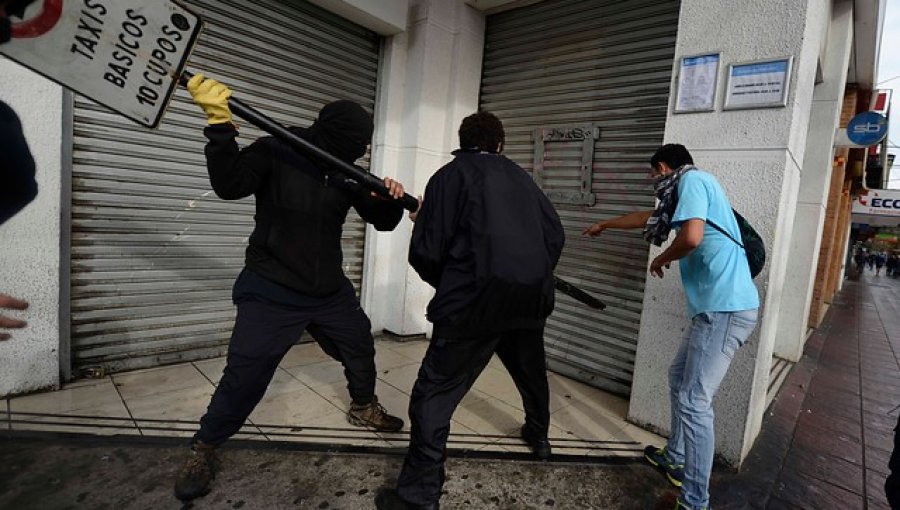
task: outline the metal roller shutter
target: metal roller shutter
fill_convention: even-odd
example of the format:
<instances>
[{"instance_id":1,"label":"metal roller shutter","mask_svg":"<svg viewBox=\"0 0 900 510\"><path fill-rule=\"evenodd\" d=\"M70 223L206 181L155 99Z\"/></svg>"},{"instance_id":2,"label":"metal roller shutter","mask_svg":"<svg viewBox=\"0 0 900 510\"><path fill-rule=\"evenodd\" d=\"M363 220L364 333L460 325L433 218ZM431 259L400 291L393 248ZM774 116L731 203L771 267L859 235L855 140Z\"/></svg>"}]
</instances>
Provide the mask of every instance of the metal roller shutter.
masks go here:
<instances>
[{"instance_id":1,"label":"metal roller shutter","mask_svg":"<svg viewBox=\"0 0 900 510\"><path fill-rule=\"evenodd\" d=\"M641 0L555 0L488 16L481 90L481 108L499 115L506 128L505 154L530 172L555 204L566 229L567 243L556 273L601 297L609 307L600 313L557 293L557 306L546 327L546 346L550 368L602 388L626 394L630 391L646 274L648 247L638 233L607 232L598 240L590 240L580 235L584 228L595 221L655 206L648 178L648 159L663 140L680 1Z\"/></svg>"},{"instance_id":2,"label":"metal roller shutter","mask_svg":"<svg viewBox=\"0 0 900 510\"><path fill-rule=\"evenodd\" d=\"M84 98L76 97L74 108L72 239L72 353L74 369L97 366L116 371L219 355L225 351L235 313L230 299L232 282L242 267L247 238L253 228L253 198L230 203L219 199L211 190L204 161L203 115L182 88L173 101L159 130L146 130ZM184 3L201 15L207 24L188 67L226 82L243 99L286 125L309 125L322 105L337 98L353 99L373 112L380 41L376 34L305 2L265 0L189 0ZM362 274L365 226L352 209L344 230L344 270L359 291ZM264 133L237 119L241 132L239 143L245 146Z\"/></svg>"}]
</instances>

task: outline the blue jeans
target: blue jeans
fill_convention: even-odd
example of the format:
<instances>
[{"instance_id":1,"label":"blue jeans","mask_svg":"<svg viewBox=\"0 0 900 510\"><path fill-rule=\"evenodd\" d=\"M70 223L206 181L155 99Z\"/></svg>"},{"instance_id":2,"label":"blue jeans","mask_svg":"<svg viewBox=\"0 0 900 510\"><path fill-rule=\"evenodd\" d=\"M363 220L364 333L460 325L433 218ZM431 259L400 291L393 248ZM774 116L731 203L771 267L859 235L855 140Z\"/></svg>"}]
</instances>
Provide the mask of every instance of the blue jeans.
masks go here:
<instances>
[{"instance_id":1,"label":"blue jeans","mask_svg":"<svg viewBox=\"0 0 900 510\"><path fill-rule=\"evenodd\" d=\"M671 432L666 451L671 463L684 465L684 478L681 489L680 501L689 508L697 510L709 507L709 482L714 456L714 414L712 402L736 352L745 343L756 326L759 311L754 309L737 312L704 312L693 317L692 323L685 336L669 371L669 381L672 413L671 420Z\"/></svg>"}]
</instances>

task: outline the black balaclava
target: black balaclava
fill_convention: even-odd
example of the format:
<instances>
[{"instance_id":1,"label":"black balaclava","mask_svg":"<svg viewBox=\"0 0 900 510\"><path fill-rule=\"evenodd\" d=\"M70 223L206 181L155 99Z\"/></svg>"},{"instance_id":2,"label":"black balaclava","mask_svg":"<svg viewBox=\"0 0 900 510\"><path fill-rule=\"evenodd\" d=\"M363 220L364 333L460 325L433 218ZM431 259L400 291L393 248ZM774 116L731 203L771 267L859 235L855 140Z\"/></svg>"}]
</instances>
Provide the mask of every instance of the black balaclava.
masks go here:
<instances>
[{"instance_id":1,"label":"black balaclava","mask_svg":"<svg viewBox=\"0 0 900 510\"><path fill-rule=\"evenodd\" d=\"M319 115L312 125L302 131L302 136L313 143L341 160L352 163L364 155L371 140L374 129L372 117L357 103L347 100L339 100L326 105L320 110Z\"/></svg>"},{"instance_id":2,"label":"black balaclava","mask_svg":"<svg viewBox=\"0 0 900 510\"><path fill-rule=\"evenodd\" d=\"M0 5L3 5L5 9L5 14L0 19L0 44L8 42L11 40L11 33L12 29L10 16L16 16L20 18L24 17L24 12L27 6L35 0L13 0L8 2L0 2Z\"/></svg>"}]
</instances>

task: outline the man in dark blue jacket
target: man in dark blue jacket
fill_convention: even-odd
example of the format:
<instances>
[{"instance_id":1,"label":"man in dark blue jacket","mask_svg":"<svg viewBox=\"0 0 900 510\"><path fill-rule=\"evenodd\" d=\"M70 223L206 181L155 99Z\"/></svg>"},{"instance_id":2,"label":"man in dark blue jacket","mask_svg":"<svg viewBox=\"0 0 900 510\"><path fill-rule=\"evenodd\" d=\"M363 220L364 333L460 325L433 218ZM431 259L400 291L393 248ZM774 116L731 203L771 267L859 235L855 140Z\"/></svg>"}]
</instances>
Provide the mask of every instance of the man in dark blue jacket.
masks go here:
<instances>
[{"instance_id":1,"label":"man in dark blue jacket","mask_svg":"<svg viewBox=\"0 0 900 510\"><path fill-rule=\"evenodd\" d=\"M238 308L224 372L192 443L192 449L176 479L175 494L179 499L189 500L207 493L216 468L214 449L238 431L263 396L282 358L307 329L326 353L343 364L352 403L347 415L349 423L382 431L400 431L404 421L388 414L375 397L376 374L374 341L370 323L342 269L341 232L350 207L380 231L392 230L404 215L399 201L381 199L323 163L302 155L278 139L264 136L240 151L236 142L237 133L228 106L229 88L198 73L186 87L208 116L206 157L211 186L221 199L235 200L254 195L256 199L255 225L246 253L246 265L234 285L233 299ZM365 154L373 132L372 117L359 105L350 101L337 101L324 106L314 124L307 128L293 128L297 134L342 160L352 162ZM403 196L403 186L387 177L385 183L395 200Z\"/></svg>"},{"instance_id":2,"label":"man in dark blue jacket","mask_svg":"<svg viewBox=\"0 0 900 510\"><path fill-rule=\"evenodd\" d=\"M0 157L0 224L4 223L37 197L37 184L35 178L35 163L26 141L20 120L12 108L4 102L0 100ZM26 7L34 0L24 0L6 1L0 0L0 44L7 42L11 39L12 22L9 16L14 15L22 18ZM23 310L28 307L28 302L0 293L0 309ZM24 327L28 324L23 320L0 315L0 328L18 329ZM12 338L10 333L0 331L0 341Z\"/></svg>"},{"instance_id":3,"label":"man in dark blue jacket","mask_svg":"<svg viewBox=\"0 0 900 510\"><path fill-rule=\"evenodd\" d=\"M411 216L415 222L409 253L409 263L437 293L428 305L427 316L434 326L432 338L412 392L410 405L411 435L409 450L395 490L382 490L375 499L378 509L437 509L444 478L445 451L452 413L496 352L521 393L526 420L520 434L540 459L549 458L549 391L546 377L543 326L554 305L553 271L563 248L564 234L560 219L548 199L523 169L500 154L505 136L501 121L488 112L479 112L464 119L459 131L461 149L454 152L455 159L434 174L428 184L419 211Z\"/></svg>"},{"instance_id":4,"label":"man in dark blue jacket","mask_svg":"<svg viewBox=\"0 0 900 510\"><path fill-rule=\"evenodd\" d=\"M6 103L0 101L0 145L2 149L0 156L0 174L2 181L0 188L0 224L4 223L33 200L37 194L37 184L35 180L35 163L28 147L18 116ZM0 309L25 310L28 306L28 302L0 293ZM0 315L0 329L23 329L27 324L24 320ZM0 331L0 341L11 339L11 333Z\"/></svg>"}]
</instances>

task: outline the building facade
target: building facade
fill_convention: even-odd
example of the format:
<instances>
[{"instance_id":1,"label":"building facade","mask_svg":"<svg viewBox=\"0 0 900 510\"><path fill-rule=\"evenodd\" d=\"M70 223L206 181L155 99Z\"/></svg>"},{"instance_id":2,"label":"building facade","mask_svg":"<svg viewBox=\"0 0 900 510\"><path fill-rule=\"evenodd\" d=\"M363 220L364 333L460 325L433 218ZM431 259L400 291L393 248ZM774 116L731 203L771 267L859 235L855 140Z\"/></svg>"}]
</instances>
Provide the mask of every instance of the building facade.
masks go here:
<instances>
[{"instance_id":1,"label":"building facade","mask_svg":"<svg viewBox=\"0 0 900 510\"><path fill-rule=\"evenodd\" d=\"M766 241L769 262L756 280L764 304L760 324L751 341L738 354L716 402L718 454L738 465L756 438L773 384L773 360L798 361L810 326L814 328L841 281L854 172L866 168L865 149L836 149L836 136L852 114L870 108L885 0L762 0L741 3L700 0L547 0L543 1L419 0L255 0L251 2L185 0L207 23L188 68L225 81L243 99L285 124L309 124L322 104L339 97L357 100L376 116L375 139L364 166L403 182L411 194L421 194L432 172L450 160L460 119L480 108L497 113L507 128L506 155L530 172L557 207L569 237L557 273L602 298L606 311L589 310L561 295L546 330L550 369L630 398L629 421L666 434L668 426L667 368L688 319L677 269L662 279L647 278L648 263L657 254L636 233L610 233L591 240L579 233L594 221L654 206L647 161L659 144L675 142L688 146L700 167L716 175L739 211L750 220ZM50 389L92 367L117 371L215 356L224 352L233 316L229 287L242 265L244 245L252 227L252 200L226 204L210 191L203 160L203 117L182 89L157 131L143 129L5 59L0 62L0 97L17 109L38 164L39 198L0 230L6 248L0 255L0 290L30 300L29 328L0 346L0 395ZM393 233L377 233L352 216L345 227L344 266L372 319L374 330L408 336L430 332L423 312L432 292L405 262L411 223L404 220ZM741 79L764 68L785 92L775 104L758 104L740 93ZM678 100L691 88L701 108L685 108ZM689 65L715 63L699 82ZM250 125L240 125L243 144L261 134Z\"/></svg>"}]
</instances>

